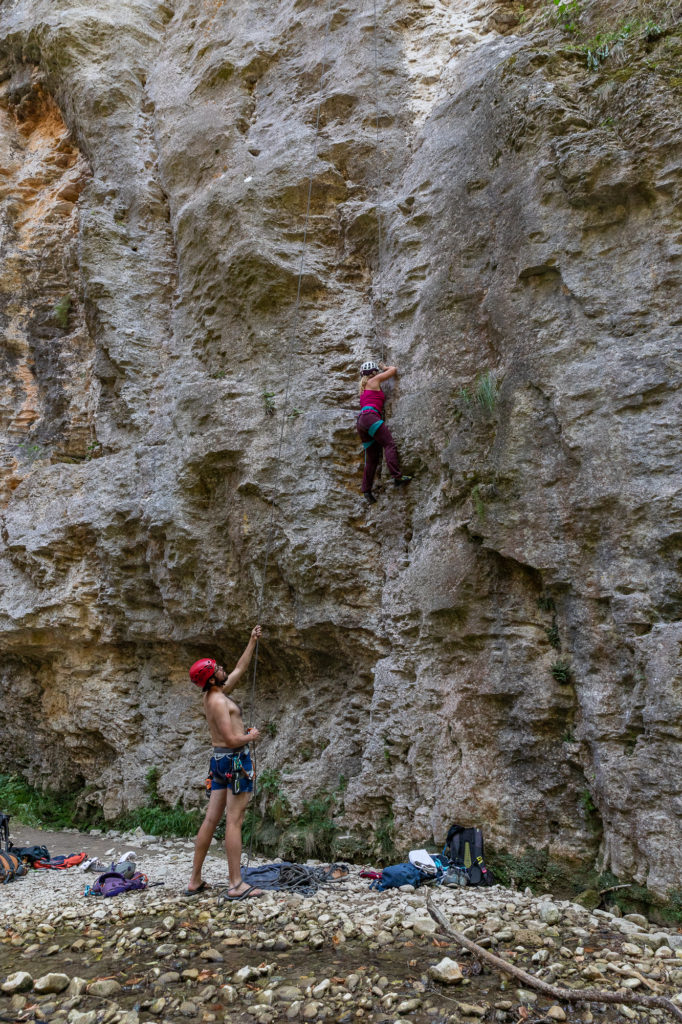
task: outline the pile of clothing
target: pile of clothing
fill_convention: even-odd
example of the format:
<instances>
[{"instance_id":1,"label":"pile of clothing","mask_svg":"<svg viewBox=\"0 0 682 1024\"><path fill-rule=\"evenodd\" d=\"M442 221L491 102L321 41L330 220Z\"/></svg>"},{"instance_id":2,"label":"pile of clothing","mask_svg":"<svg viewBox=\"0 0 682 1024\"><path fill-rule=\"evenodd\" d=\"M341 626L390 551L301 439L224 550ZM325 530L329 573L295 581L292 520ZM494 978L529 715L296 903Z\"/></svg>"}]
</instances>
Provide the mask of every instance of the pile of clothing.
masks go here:
<instances>
[{"instance_id":1,"label":"pile of clothing","mask_svg":"<svg viewBox=\"0 0 682 1024\"><path fill-rule=\"evenodd\" d=\"M459 825L454 825L449 829L443 851L438 854L431 854L424 849L410 851L408 861L387 867L379 872L371 870L361 872L361 876L371 879L370 887L379 891L406 885L417 886L426 883L449 886L487 886L495 884L493 873L485 864L483 835L479 828L469 828Z\"/></svg>"}]
</instances>

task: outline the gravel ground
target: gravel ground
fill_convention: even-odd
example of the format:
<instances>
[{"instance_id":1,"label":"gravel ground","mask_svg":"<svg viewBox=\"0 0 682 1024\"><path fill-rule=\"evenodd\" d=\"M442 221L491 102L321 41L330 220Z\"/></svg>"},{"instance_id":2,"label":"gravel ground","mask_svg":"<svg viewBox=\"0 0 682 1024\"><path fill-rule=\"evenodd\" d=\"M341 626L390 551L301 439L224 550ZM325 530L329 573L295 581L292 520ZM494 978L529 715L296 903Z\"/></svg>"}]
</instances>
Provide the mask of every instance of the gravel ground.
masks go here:
<instances>
[{"instance_id":1,"label":"gravel ground","mask_svg":"<svg viewBox=\"0 0 682 1024\"><path fill-rule=\"evenodd\" d=\"M15 846L46 845L51 855L68 854L84 851L90 857L96 857L108 865L130 851L134 851L139 869L146 874L150 882L163 882L165 891L169 893L184 891L189 878L194 847L193 841L181 839L164 840L142 834L141 830L123 835L119 833L89 834L73 830L57 832L41 831L20 826L12 829L12 840ZM14 884L0 887L0 920L10 920L17 910L47 912L58 908L66 901L79 900L87 884L91 884L98 875L82 871L79 867L63 871L32 871ZM213 884L227 884L226 864L221 845L213 844L206 862L204 877Z\"/></svg>"},{"instance_id":2,"label":"gravel ground","mask_svg":"<svg viewBox=\"0 0 682 1024\"><path fill-rule=\"evenodd\" d=\"M454 944L444 940L426 911L424 889L374 892L354 867L345 881L323 888L311 897L277 893L237 903L219 903L219 887L227 883L224 857L208 857L205 876L217 888L192 899L182 896L189 874L193 843L139 836L62 834L41 834L52 853L78 851L85 838L87 852L111 860L134 848L140 868L161 887L104 901L82 896L84 883L96 877L77 868L62 872L37 872L0 890L0 1021L42 1020L62 1024L145 1024L194 1020L209 1024L222 1021L264 1024L301 1020L407 1022L411 1024L460 1024L484 1019L492 1024L536 1024L540 1021L621 1022L625 1019L651 1024L672 1018L666 1010L604 1004L558 1004L496 973ZM621 918L605 911L590 912L570 902L496 886L486 889L432 889L434 901L456 929L550 984L664 995L682 1007L682 934L657 928L636 914ZM37 841L27 830L16 830L15 843Z\"/></svg>"}]
</instances>

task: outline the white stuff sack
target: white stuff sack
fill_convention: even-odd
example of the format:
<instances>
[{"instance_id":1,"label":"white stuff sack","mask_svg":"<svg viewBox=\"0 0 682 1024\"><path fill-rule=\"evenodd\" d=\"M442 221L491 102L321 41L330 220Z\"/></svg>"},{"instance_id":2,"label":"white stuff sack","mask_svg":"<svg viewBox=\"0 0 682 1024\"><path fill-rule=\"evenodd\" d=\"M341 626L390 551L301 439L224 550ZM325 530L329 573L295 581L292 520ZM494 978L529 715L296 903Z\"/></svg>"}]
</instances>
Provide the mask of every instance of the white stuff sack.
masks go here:
<instances>
[{"instance_id":1,"label":"white stuff sack","mask_svg":"<svg viewBox=\"0 0 682 1024\"><path fill-rule=\"evenodd\" d=\"M409 862L422 871L435 876L437 873L437 866L430 854L424 849L410 851L409 855Z\"/></svg>"}]
</instances>

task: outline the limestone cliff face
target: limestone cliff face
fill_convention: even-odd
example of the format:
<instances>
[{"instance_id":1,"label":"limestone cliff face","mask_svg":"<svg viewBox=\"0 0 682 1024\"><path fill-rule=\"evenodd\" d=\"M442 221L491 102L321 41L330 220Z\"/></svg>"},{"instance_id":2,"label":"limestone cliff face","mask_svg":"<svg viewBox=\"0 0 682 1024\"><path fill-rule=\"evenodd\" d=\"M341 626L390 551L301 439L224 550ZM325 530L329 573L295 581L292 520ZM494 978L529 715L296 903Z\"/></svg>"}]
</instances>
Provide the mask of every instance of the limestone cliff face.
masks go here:
<instances>
[{"instance_id":1,"label":"limestone cliff face","mask_svg":"<svg viewBox=\"0 0 682 1024\"><path fill-rule=\"evenodd\" d=\"M647 5L637 32L594 70L541 3L403 0L379 5L376 91L372 4L198 0L4 0L0 5L0 104L2 528L0 733L11 767L41 786L78 786L109 815L140 802L147 768L162 768L160 790L169 800L200 801L208 738L186 667L200 654L235 660L255 619L269 525L274 529L266 583L256 721L273 724L260 749L260 765L280 768L292 803L347 778L343 824L363 835L391 816L402 843L439 837L453 819L480 822L499 847L543 847L570 861L588 857L661 891L682 883L681 671L680 308L680 21L673 4ZM401 369L388 414L413 485L396 493L387 481L370 512L359 506L361 454L353 428L359 361L378 352L375 324L384 324L386 357ZM311 165L313 190L281 474L276 459ZM583 35L629 11L583 4ZM384 243L378 260L378 205Z\"/></svg>"}]
</instances>

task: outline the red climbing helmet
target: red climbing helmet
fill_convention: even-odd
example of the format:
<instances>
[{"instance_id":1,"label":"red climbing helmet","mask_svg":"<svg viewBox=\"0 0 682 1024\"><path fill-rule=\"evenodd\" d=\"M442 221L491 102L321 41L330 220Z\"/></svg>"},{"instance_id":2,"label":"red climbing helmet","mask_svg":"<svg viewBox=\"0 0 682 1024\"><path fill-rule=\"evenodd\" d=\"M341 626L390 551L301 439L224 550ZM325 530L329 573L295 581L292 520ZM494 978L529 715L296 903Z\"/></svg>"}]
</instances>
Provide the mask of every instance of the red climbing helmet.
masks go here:
<instances>
[{"instance_id":1,"label":"red climbing helmet","mask_svg":"<svg viewBox=\"0 0 682 1024\"><path fill-rule=\"evenodd\" d=\"M201 689L215 672L218 666L215 660L208 658L202 658L194 663L189 670L190 680Z\"/></svg>"}]
</instances>

